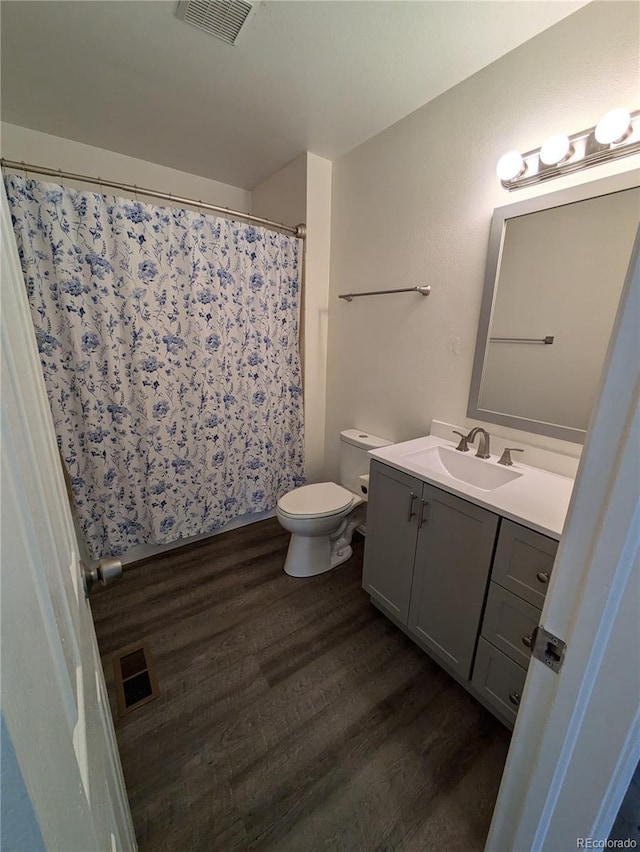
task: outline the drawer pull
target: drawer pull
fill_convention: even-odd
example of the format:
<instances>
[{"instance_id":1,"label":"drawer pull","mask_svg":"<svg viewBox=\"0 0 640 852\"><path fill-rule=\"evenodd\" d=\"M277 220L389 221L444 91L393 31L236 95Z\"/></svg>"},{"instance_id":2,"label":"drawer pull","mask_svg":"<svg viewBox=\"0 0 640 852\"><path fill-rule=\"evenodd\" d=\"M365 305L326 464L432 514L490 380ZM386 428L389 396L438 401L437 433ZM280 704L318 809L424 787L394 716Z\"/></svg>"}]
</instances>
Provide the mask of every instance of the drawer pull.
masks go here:
<instances>
[{"instance_id":1,"label":"drawer pull","mask_svg":"<svg viewBox=\"0 0 640 852\"><path fill-rule=\"evenodd\" d=\"M522 637L522 642L525 647L531 649L533 645L533 636L531 633L530 635Z\"/></svg>"},{"instance_id":2,"label":"drawer pull","mask_svg":"<svg viewBox=\"0 0 640 852\"><path fill-rule=\"evenodd\" d=\"M420 504L420 508L419 519L418 524L419 528L428 521L427 516L427 511L429 506L429 502L421 498Z\"/></svg>"},{"instance_id":3,"label":"drawer pull","mask_svg":"<svg viewBox=\"0 0 640 852\"><path fill-rule=\"evenodd\" d=\"M536 576L539 582L546 584L548 583L550 578L550 574L547 572L538 572Z\"/></svg>"},{"instance_id":4,"label":"drawer pull","mask_svg":"<svg viewBox=\"0 0 640 852\"><path fill-rule=\"evenodd\" d=\"M415 515L415 513L413 510L413 506L416 496L412 491L410 494L410 500L407 521L410 522Z\"/></svg>"},{"instance_id":5,"label":"drawer pull","mask_svg":"<svg viewBox=\"0 0 640 852\"><path fill-rule=\"evenodd\" d=\"M512 704L517 707L519 706L520 700L521 698L520 693L516 692L512 692L514 693L509 694L509 699Z\"/></svg>"}]
</instances>

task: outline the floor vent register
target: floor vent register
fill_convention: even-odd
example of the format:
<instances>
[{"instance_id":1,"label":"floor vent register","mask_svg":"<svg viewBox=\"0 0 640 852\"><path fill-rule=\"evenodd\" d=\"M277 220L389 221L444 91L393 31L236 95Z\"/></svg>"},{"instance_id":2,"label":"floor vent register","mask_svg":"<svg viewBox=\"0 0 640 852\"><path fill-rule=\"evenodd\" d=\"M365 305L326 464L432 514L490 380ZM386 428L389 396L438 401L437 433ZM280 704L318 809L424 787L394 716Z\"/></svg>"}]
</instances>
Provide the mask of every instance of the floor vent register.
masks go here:
<instances>
[{"instance_id":1,"label":"floor vent register","mask_svg":"<svg viewBox=\"0 0 640 852\"><path fill-rule=\"evenodd\" d=\"M158 697L159 693L158 682L154 663L149 644L145 642L130 646L115 654L113 658L118 716L122 717Z\"/></svg>"}]
</instances>

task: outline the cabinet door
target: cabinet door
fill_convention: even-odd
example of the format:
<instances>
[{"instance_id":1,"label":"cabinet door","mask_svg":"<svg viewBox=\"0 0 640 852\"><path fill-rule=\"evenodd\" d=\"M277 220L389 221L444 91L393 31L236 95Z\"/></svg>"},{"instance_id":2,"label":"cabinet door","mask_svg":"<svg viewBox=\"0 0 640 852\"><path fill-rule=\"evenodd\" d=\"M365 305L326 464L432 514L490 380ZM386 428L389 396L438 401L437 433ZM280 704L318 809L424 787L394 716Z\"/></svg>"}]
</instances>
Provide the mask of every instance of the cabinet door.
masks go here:
<instances>
[{"instance_id":1,"label":"cabinet door","mask_svg":"<svg viewBox=\"0 0 640 852\"><path fill-rule=\"evenodd\" d=\"M470 677L471 666L490 569L499 516L427 484L423 487L419 529L409 621L409 628L428 648L435 658L443 661L454 671L466 679Z\"/></svg>"},{"instance_id":2,"label":"cabinet door","mask_svg":"<svg viewBox=\"0 0 640 852\"><path fill-rule=\"evenodd\" d=\"M417 533L417 512L422 486L422 482L372 459L370 467L369 496L367 512L363 578L363 588L406 626L408 616Z\"/></svg>"},{"instance_id":3,"label":"cabinet door","mask_svg":"<svg viewBox=\"0 0 640 852\"><path fill-rule=\"evenodd\" d=\"M502 520L494 564L492 579L502 586L540 609L543 605L558 545L557 541L508 520Z\"/></svg>"}]
</instances>

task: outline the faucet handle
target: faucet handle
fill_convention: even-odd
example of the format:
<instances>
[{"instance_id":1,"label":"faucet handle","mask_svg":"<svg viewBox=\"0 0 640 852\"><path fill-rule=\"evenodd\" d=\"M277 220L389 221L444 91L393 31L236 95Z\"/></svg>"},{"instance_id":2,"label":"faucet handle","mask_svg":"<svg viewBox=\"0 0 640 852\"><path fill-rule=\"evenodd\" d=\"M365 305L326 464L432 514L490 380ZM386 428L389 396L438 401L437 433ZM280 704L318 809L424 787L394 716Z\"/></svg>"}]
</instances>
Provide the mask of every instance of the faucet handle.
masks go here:
<instances>
[{"instance_id":1,"label":"faucet handle","mask_svg":"<svg viewBox=\"0 0 640 852\"><path fill-rule=\"evenodd\" d=\"M513 462L511 458L511 452L524 452L524 450L520 448L511 448L507 447L504 450L498 462L500 464L507 466L512 466Z\"/></svg>"},{"instance_id":2,"label":"faucet handle","mask_svg":"<svg viewBox=\"0 0 640 852\"><path fill-rule=\"evenodd\" d=\"M459 435L461 439L456 448L456 450L463 452L469 452L469 447L467 441L469 437L456 430L452 430L454 434Z\"/></svg>"}]
</instances>

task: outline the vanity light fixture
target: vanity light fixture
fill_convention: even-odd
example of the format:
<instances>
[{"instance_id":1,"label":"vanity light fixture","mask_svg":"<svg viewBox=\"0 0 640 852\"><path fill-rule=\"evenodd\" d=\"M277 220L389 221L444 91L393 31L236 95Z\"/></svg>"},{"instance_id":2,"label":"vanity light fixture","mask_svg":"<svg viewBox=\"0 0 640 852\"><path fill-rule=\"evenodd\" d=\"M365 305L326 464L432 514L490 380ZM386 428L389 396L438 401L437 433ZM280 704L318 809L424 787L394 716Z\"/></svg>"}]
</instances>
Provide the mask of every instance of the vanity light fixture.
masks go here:
<instances>
[{"instance_id":1,"label":"vanity light fixture","mask_svg":"<svg viewBox=\"0 0 640 852\"><path fill-rule=\"evenodd\" d=\"M501 157L498 162L496 172L501 181L511 181L516 179L525 173L526 169L526 165L520 153L515 151L510 151Z\"/></svg>"},{"instance_id":2,"label":"vanity light fixture","mask_svg":"<svg viewBox=\"0 0 640 852\"><path fill-rule=\"evenodd\" d=\"M570 156L574 153L573 147L568 137L564 134L556 134L547 139L540 149L540 159L543 164L547 166L557 166L568 160Z\"/></svg>"},{"instance_id":3,"label":"vanity light fixture","mask_svg":"<svg viewBox=\"0 0 640 852\"><path fill-rule=\"evenodd\" d=\"M528 186L640 152L640 110L630 113L624 109L619 108L610 111L603 116L596 126L572 135L554 134L540 148L521 154L516 151L510 151L499 160L496 171L503 187L509 191Z\"/></svg>"},{"instance_id":4,"label":"vanity light fixture","mask_svg":"<svg viewBox=\"0 0 640 852\"><path fill-rule=\"evenodd\" d=\"M604 145L619 144L625 140L631 130L631 117L629 111L622 109L614 109L604 115L597 124L594 135L597 142Z\"/></svg>"}]
</instances>

